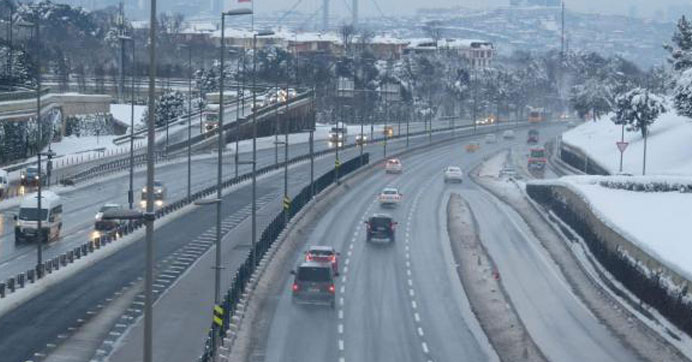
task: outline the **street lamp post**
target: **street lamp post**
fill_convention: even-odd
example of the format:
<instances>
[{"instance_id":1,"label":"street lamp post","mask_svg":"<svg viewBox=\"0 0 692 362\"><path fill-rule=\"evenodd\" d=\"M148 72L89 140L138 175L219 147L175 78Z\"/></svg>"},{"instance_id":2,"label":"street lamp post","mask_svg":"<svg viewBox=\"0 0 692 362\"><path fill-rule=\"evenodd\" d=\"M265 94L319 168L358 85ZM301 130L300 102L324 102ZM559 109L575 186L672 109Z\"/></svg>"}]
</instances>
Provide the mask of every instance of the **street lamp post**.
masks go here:
<instances>
[{"instance_id":1,"label":"street lamp post","mask_svg":"<svg viewBox=\"0 0 692 362\"><path fill-rule=\"evenodd\" d=\"M220 201L216 203L216 251L215 255L216 259L215 274L215 304L221 303L221 242L222 196L222 164L223 150L225 143L223 128L224 102L223 101L225 72L224 68L225 46L225 17L252 14L252 10L245 8L223 12L221 15L221 42L220 65L220 78L219 111L217 133L218 147L217 184L217 199Z\"/></svg>"},{"instance_id":2,"label":"street lamp post","mask_svg":"<svg viewBox=\"0 0 692 362\"><path fill-rule=\"evenodd\" d=\"M132 47L132 62L131 97L131 111L130 134L130 150L129 180L128 199L129 209L133 209L134 199L133 183L134 163L134 117L135 95L135 76L136 78L135 69L135 42L134 38L121 35L120 39L124 47L124 42L128 40L131 41Z\"/></svg>"},{"instance_id":3,"label":"street lamp post","mask_svg":"<svg viewBox=\"0 0 692 362\"><path fill-rule=\"evenodd\" d=\"M252 159L252 215L251 219L252 229L252 244L251 257L253 265L253 269L257 264L256 248L255 246L257 238L256 201L256 168L257 164L256 151L257 127L256 118L256 66L257 60L256 49L257 37L270 36L275 33L272 31L260 31L253 34L253 61L252 94L252 120L253 126Z\"/></svg>"},{"instance_id":4,"label":"street lamp post","mask_svg":"<svg viewBox=\"0 0 692 362\"><path fill-rule=\"evenodd\" d=\"M180 48L187 48L188 52L188 71L189 75L188 80L188 110L187 114L188 122L188 129L187 152L187 199L189 200L191 197L191 130L192 126L191 123L192 101L192 63L191 65L192 57L192 47L187 44L183 44Z\"/></svg>"}]
</instances>

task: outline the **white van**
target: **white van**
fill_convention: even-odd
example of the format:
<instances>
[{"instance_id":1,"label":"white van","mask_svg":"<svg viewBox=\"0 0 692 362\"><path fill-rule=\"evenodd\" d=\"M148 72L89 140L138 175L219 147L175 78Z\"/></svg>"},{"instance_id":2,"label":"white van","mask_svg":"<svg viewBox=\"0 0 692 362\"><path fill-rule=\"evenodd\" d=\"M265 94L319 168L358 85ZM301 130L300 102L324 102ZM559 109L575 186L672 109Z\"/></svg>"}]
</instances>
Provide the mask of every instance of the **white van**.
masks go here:
<instances>
[{"instance_id":1,"label":"white van","mask_svg":"<svg viewBox=\"0 0 692 362\"><path fill-rule=\"evenodd\" d=\"M0 169L0 198L1 198L6 194L8 185L8 173L4 170Z\"/></svg>"},{"instance_id":2,"label":"white van","mask_svg":"<svg viewBox=\"0 0 692 362\"><path fill-rule=\"evenodd\" d=\"M40 234L43 241L49 241L59 239L62 223L63 205L61 199L56 193L49 191L43 191L41 197L41 208L40 213L38 207L38 197L37 193L33 193L25 197L20 205L19 214L15 216L15 243L36 240ZM39 234L38 225L39 217L41 221L41 231Z\"/></svg>"}]
</instances>

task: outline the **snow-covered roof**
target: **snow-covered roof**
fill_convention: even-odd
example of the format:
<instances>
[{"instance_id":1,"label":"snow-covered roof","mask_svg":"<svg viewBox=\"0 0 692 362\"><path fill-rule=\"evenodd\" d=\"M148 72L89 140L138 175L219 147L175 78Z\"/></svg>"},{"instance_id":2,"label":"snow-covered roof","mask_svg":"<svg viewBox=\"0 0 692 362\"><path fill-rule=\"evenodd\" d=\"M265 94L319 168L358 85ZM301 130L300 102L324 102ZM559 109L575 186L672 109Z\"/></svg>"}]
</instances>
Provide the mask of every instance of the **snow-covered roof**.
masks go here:
<instances>
[{"instance_id":1,"label":"snow-covered roof","mask_svg":"<svg viewBox=\"0 0 692 362\"><path fill-rule=\"evenodd\" d=\"M385 34L380 34L375 36L371 39L371 43L376 44L391 44L396 45L394 44L404 45L409 44L409 40L399 38L395 37Z\"/></svg>"},{"instance_id":2,"label":"snow-covered roof","mask_svg":"<svg viewBox=\"0 0 692 362\"><path fill-rule=\"evenodd\" d=\"M179 32L181 34L204 34L213 32L217 30L215 24L203 22L205 23L188 23L184 29Z\"/></svg>"}]
</instances>

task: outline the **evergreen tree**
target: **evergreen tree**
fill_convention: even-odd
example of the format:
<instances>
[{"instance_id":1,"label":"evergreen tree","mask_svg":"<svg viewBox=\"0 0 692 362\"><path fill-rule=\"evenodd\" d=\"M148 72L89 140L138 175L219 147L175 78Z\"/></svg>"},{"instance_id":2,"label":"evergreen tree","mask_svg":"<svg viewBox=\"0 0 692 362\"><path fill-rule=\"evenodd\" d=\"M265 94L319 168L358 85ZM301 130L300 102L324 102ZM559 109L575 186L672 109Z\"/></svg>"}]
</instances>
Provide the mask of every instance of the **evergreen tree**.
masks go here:
<instances>
[{"instance_id":1,"label":"evergreen tree","mask_svg":"<svg viewBox=\"0 0 692 362\"><path fill-rule=\"evenodd\" d=\"M692 23L683 15L678 21L675 33L673 35L672 39L673 45L667 44L663 46L670 53L670 57L668 60L672 65L674 70L681 72L692 67Z\"/></svg>"}]
</instances>

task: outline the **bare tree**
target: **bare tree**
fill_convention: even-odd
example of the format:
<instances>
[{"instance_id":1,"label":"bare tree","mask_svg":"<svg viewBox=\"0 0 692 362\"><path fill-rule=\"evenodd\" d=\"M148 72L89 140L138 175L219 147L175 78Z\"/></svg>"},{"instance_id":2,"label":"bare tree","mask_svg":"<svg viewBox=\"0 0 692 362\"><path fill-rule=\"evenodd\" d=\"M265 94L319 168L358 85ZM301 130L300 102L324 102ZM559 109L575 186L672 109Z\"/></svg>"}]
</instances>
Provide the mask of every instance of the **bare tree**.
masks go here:
<instances>
[{"instance_id":1,"label":"bare tree","mask_svg":"<svg viewBox=\"0 0 692 362\"><path fill-rule=\"evenodd\" d=\"M350 24L344 24L339 29L339 35L341 39L346 54L351 53L353 41L356 34L356 30L354 26Z\"/></svg>"},{"instance_id":2,"label":"bare tree","mask_svg":"<svg viewBox=\"0 0 692 362\"><path fill-rule=\"evenodd\" d=\"M434 20L426 23L423 27L424 33L434 41L437 47L438 42L443 36L442 23L438 20Z\"/></svg>"}]
</instances>

